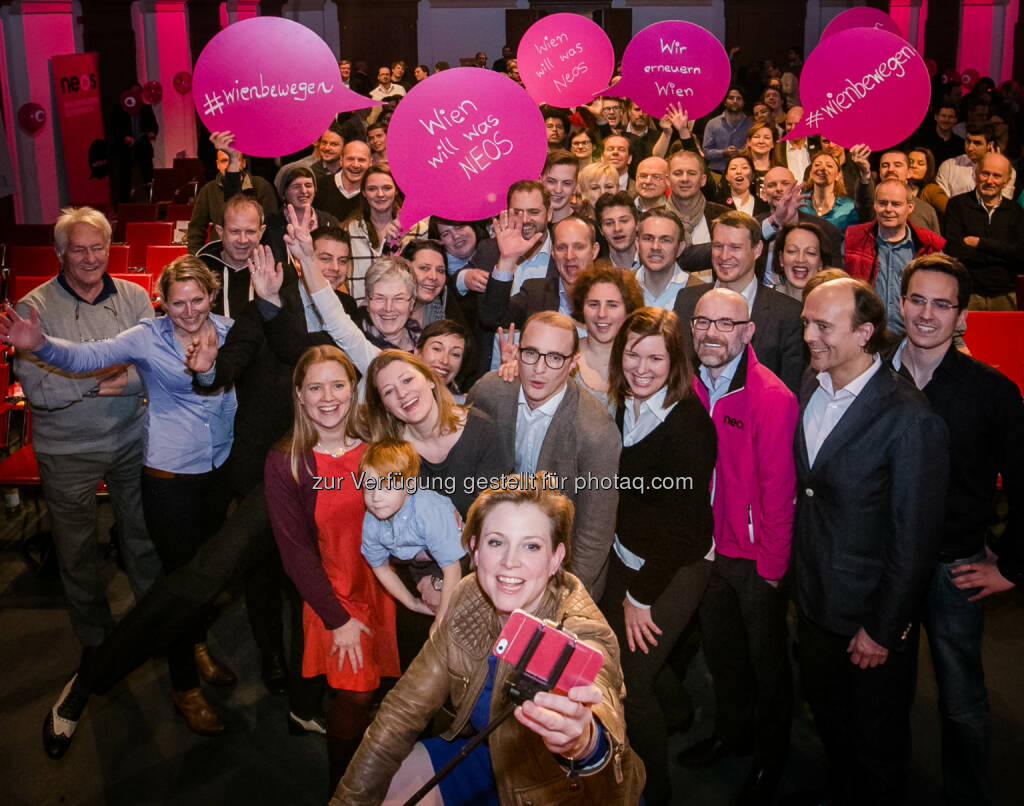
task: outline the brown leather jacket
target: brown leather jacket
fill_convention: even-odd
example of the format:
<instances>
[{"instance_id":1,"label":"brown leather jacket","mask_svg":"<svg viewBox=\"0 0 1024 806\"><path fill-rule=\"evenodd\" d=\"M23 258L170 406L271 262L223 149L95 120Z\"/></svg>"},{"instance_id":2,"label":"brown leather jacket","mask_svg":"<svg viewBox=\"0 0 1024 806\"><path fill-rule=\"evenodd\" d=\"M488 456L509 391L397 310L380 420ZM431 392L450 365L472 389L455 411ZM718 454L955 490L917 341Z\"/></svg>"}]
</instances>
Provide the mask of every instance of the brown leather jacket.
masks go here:
<instances>
[{"instance_id":1,"label":"brown leather jacket","mask_svg":"<svg viewBox=\"0 0 1024 806\"><path fill-rule=\"evenodd\" d=\"M384 701L330 802L332 806L347 804L380 804L392 779L422 729L450 697L457 713L445 738L450 739L464 729L488 675L487 658L501 629L496 612L477 584L474 573L462 580L443 622ZM510 717L487 740L502 806L635 805L646 781L642 763L627 744L621 699L624 695L618 644L612 631L578 579L564 571L552 579L535 615L559 621L566 614L564 628L603 653L605 661L594 684L603 692L603 700L592 709L604 727L612 749L606 764L572 781L538 736ZM512 666L498 663L490 710L492 717L505 707L504 685Z\"/></svg>"}]
</instances>

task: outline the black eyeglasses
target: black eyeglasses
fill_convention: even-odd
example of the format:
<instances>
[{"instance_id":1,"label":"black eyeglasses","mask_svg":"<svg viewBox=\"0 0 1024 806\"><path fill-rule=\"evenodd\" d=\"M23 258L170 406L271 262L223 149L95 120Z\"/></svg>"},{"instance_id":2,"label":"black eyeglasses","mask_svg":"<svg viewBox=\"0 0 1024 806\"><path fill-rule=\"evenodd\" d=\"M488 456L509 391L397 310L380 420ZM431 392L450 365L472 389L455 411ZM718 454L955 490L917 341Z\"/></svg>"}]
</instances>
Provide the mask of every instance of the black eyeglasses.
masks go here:
<instances>
[{"instance_id":1,"label":"black eyeglasses","mask_svg":"<svg viewBox=\"0 0 1024 806\"><path fill-rule=\"evenodd\" d=\"M723 333L731 332L735 326L749 323L750 320L735 320L728 318L711 319L707 317L699 316L695 316L690 319L692 327L696 330L707 331L713 323L719 331Z\"/></svg>"},{"instance_id":2,"label":"black eyeglasses","mask_svg":"<svg viewBox=\"0 0 1024 806\"><path fill-rule=\"evenodd\" d=\"M552 352L542 353L533 348L528 348L519 347L519 356L524 363L531 365L536 364L542 357L548 367L554 370L560 369L571 356L567 356L556 352Z\"/></svg>"}]
</instances>

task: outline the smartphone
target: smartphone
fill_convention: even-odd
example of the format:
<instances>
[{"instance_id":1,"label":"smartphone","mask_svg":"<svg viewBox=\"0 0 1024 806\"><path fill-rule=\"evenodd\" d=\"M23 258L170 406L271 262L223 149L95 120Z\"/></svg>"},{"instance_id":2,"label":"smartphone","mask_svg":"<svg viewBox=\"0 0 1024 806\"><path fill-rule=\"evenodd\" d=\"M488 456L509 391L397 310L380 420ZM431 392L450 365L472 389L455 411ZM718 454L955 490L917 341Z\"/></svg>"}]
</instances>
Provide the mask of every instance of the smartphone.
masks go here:
<instances>
[{"instance_id":1,"label":"smartphone","mask_svg":"<svg viewBox=\"0 0 1024 806\"><path fill-rule=\"evenodd\" d=\"M517 666L532 643L536 645L525 666L524 675L539 683L543 690L550 690L563 695L572 687L592 684L603 663L603 653L577 640L575 636L560 629L551 622L541 620L523 610L515 610L510 616L493 647L493 654L500 659ZM550 680L567 653L569 658L555 680Z\"/></svg>"}]
</instances>

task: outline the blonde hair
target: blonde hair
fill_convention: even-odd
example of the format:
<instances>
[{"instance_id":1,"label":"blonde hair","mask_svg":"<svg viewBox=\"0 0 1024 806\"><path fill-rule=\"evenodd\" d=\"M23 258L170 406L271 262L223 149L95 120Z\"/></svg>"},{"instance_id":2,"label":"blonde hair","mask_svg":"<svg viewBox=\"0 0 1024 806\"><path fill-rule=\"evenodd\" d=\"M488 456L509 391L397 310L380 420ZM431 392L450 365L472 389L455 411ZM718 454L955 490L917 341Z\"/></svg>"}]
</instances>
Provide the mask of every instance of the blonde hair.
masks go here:
<instances>
[{"instance_id":1,"label":"blonde hair","mask_svg":"<svg viewBox=\"0 0 1024 806\"><path fill-rule=\"evenodd\" d=\"M438 436L449 434L457 430L461 421L461 412L450 392L429 366L417 357L407 352L389 349L382 351L370 364L365 375L365 405L363 409L365 428L371 441L402 440L406 424L387 411L377 385L377 377L384 368L397 361L405 362L433 384L432 392L438 411Z\"/></svg>"},{"instance_id":2,"label":"blonde hair","mask_svg":"<svg viewBox=\"0 0 1024 806\"><path fill-rule=\"evenodd\" d=\"M182 255L175 259L165 266L160 275L158 282L160 293L165 305L173 284L179 282L195 281L204 292L210 295L212 303L220 289L220 281L201 258L191 255Z\"/></svg>"},{"instance_id":3,"label":"blonde hair","mask_svg":"<svg viewBox=\"0 0 1024 806\"><path fill-rule=\"evenodd\" d=\"M109 246L112 238L112 229L109 221L105 215L97 209L87 206L76 207L70 206L61 209L60 214L54 226L54 245L58 258L62 259L64 253L68 248L71 228L77 224L86 224L100 231L107 246Z\"/></svg>"},{"instance_id":4,"label":"blonde hair","mask_svg":"<svg viewBox=\"0 0 1024 806\"><path fill-rule=\"evenodd\" d=\"M600 177L606 175L618 182L618 171L609 163L602 160L593 162L585 166L579 171L578 178L578 184L581 189L585 190L586 186Z\"/></svg>"},{"instance_id":5,"label":"blonde hair","mask_svg":"<svg viewBox=\"0 0 1024 806\"><path fill-rule=\"evenodd\" d=\"M320 439L315 425L298 401L298 396L310 368L317 363L334 362L342 367L350 386L350 406L345 422L345 436L354 439L362 439L358 425L357 386L356 370L344 352L334 345L317 345L306 350L299 359L292 376L292 385L296 395L293 401L293 428L278 445L279 449L289 453L291 474L295 482L299 483L299 461L304 461L307 472L312 473L314 469L308 466L307 457Z\"/></svg>"}]
</instances>

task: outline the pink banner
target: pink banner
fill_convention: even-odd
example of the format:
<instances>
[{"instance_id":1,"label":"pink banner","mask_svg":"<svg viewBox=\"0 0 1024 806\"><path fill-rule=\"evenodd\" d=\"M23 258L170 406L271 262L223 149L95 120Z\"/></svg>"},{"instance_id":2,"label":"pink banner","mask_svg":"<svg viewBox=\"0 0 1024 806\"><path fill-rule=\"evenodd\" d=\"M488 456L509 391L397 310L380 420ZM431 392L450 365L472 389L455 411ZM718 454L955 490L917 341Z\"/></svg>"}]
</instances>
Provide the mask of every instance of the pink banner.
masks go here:
<instances>
[{"instance_id":1,"label":"pink banner","mask_svg":"<svg viewBox=\"0 0 1024 806\"><path fill-rule=\"evenodd\" d=\"M110 201L110 188L106 156L105 139L98 75L98 56L95 52L55 56L51 59L54 93L70 204L108 205Z\"/></svg>"}]
</instances>

